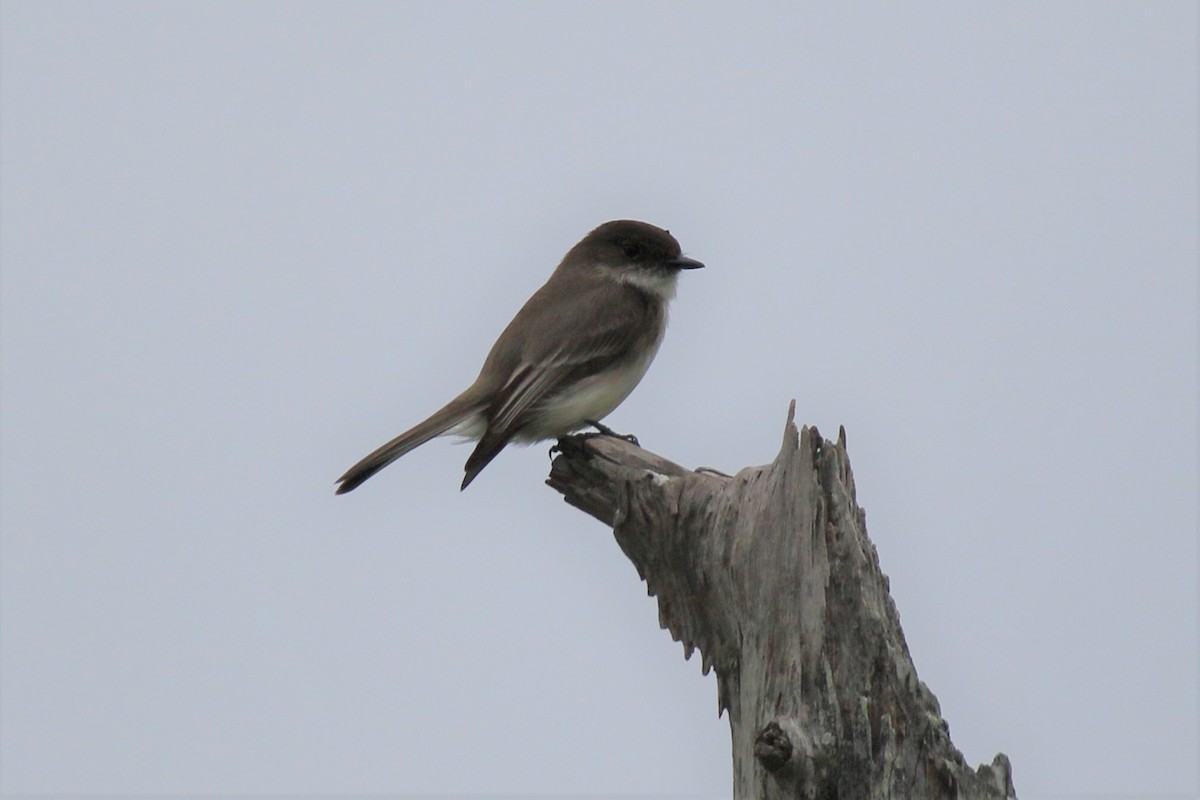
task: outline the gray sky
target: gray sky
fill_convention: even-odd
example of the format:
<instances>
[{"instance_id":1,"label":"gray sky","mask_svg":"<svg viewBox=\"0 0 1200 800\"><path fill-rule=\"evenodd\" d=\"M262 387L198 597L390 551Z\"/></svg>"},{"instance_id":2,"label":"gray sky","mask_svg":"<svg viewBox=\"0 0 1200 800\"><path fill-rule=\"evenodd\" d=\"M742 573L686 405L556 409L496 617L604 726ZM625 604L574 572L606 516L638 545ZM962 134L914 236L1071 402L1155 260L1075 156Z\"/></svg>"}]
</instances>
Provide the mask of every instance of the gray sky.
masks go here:
<instances>
[{"instance_id":1,"label":"gray sky","mask_svg":"<svg viewBox=\"0 0 1200 800\"><path fill-rule=\"evenodd\" d=\"M729 795L729 730L716 715L716 686L657 625L657 609L607 531L545 489L546 447L506 450L464 494L457 490L468 449L440 439L413 453L347 497L334 497L333 480L360 456L429 413L472 380L494 336L576 240L603 220L630 216L668 227L708 269L684 275L664 348L643 384L608 421L676 462L734 470L775 457L789 400L828 436L845 424L859 492L919 673L939 698L955 742L973 764L1009 753L1021 798L1197 792L1197 10L1192 2L758 5L752 9L691 4L5 3L0 8L2 107L0 563L0 792L466 793L470 792Z\"/></svg>"}]
</instances>

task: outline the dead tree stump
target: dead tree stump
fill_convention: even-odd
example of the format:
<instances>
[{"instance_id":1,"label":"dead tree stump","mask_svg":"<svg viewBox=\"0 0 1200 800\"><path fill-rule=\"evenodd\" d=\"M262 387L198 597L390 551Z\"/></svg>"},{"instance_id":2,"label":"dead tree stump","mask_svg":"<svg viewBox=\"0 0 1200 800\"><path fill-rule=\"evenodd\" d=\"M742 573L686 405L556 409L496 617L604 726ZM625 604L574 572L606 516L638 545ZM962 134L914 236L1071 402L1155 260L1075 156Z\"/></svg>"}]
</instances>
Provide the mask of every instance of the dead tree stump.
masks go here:
<instances>
[{"instance_id":1,"label":"dead tree stump","mask_svg":"<svg viewBox=\"0 0 1200 800\"><path fill-rule=\"evenodd\" d=\"M547 483L563 494L566 501L613 527L615 538L658 601L660 625L684 645L686 658L699 649L704 673L716 669L719 713L728 711L732 737L735 800L1015 799L1009 759L1000 753L992 763L972 770L953 744L935 696L917 677L875 548L867 536L864 513L858 506L843 431L836 443L823 440L814 427L797 431L792 403L780 453L771 465L744 469L733 477L688 470L623 440L605 436L573 436L562 440Z\"/></svg>"}]
</instances>

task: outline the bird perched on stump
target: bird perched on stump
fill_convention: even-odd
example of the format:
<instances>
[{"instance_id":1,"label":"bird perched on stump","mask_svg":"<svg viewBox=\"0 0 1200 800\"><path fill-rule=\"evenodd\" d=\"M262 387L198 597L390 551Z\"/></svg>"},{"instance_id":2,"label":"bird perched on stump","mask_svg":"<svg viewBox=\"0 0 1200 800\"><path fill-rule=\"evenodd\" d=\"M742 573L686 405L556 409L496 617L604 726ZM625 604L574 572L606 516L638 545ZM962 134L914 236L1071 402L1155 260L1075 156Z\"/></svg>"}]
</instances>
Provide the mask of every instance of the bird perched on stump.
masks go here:
<instances>
[{"instance_id":1,"label":"bird perched on stump","mask_svg":"<svg viewBox=\"0 0 1200 800\"><path fill-rule=\"evenodd\" d=\"M427 419L368 454L338 479L337 494L350 492L393 461L438 435L457 434L479 442L465 464L464 490L509 442L525 443L560 438L590 425L608 431L597 424L620 404L641 380L658 350L666 330L668 305L675 294L679 271L703 267L699 261L683 256L679 243L668 231L640 221L622 220L601 224L569 250L545 284L531 296L494 343L475 382Z\"/></svg>"}]
</instances>

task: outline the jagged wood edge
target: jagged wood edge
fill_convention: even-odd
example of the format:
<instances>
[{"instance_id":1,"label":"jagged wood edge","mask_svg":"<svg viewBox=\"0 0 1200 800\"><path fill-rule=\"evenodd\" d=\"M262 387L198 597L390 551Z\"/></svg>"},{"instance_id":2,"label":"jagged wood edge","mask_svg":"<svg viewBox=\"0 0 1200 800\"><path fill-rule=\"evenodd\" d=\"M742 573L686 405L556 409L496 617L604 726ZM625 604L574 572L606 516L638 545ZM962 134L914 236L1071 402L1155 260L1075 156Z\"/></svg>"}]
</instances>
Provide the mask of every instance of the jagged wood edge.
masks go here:
<instances>
[{"instance_id":1,"label":"jagged wood edge","mask_svg":"<svg viewBox=\"0 0 1200 800\"><path fill-rule=\"evenodd\" d=\"M823 440L814 428L796 429L792 402L779 455L771 465L744 469L732 477L692 471L619 438L583 435L560 440L547 484L559 491L567 502L613 527L615 537L659 603L660 624L684 645L686 658L699 648L704 672L717 668L719 710L729 710L739 684L741 647L731 632L742 630L735 610L709 596L716 580L713 566L732 563L730 553L711 552L712 547L754 547L756 530L735 531L739 523L757 525L764 513L770 530L799 526L802 530L784 543L807 537L814 554L803 554L811 569L830 575L823 543L829 535L842 538L837 556L857 562L849 572L866 593L852 603L868 610L867 622L884 630L881 648L890 652L910 707L925 709L917 715L927 763L921 783L929 797L1014 797L1009 761L1002 753L990 764L971 771L953 744L932 692L916 678L888 586L857 501L842 430L836 444ZM846 727L834 708L833 719L800 719L800 709L764 725L753 745L753 755L779 779L771 796L808 796L817 771L841 769L850 765L827 763L809 732ZM887 752L867 758L868 766L883 757L888 775L863 775L860 788L834 776L850 792L892 782L890 771L903 760L893 730L903 723L886 716L853 724L842 735L880 741ZM825 586L803 580L785 587L809 594L782 608L800 613L791 623L801 632L801 643L825 642ZM803 645L800 673L825 678L828 696L838 688L821 653ZM751 775L736 774L737 795L750 797ZM744 741L741 759L735 741L735 773L750 772ZM736 741L743 721L730 713ZM770 575L770 563L755 566L756 574ZM723 536L695 535L712 530L725 531ZM780 762L780 741L789 746ZM791 738L800 746L793 759Z\"/></svg>"}]
</instances>

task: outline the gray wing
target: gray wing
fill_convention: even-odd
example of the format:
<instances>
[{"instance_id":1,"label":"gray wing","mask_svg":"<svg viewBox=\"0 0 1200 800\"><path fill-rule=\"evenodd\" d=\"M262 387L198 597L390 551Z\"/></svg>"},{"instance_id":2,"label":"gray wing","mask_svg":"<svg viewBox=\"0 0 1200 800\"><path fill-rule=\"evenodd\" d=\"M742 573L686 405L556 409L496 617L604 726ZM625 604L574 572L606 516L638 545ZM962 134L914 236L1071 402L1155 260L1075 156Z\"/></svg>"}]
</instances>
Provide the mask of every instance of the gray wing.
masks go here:
<instances>
[{"instance_id":1,"label":"gray wing","mask_svg":"<svg viewBox=\"0 0 1200 800\"><path fill-rule=\"evenodd\" d=\"M569 297L572 302L538 304L540 292L533 297L502 336L501 341L513 330L530 330L536 324L538 336L527 337L518 351L521 356L511 365L508 379L493 396L493 401L486 411L487 429L465 465L464 489L537 411L540 404L552 398L563 389L585 378L602 372L636 353L657 335L663 311L659 302L632 288L614 304L611 285L599 285L590 293L586 291ZM504 351L499 340L489 360ZM531 324L518 325L519 319Z\"/></svg>"}]
</instances>

